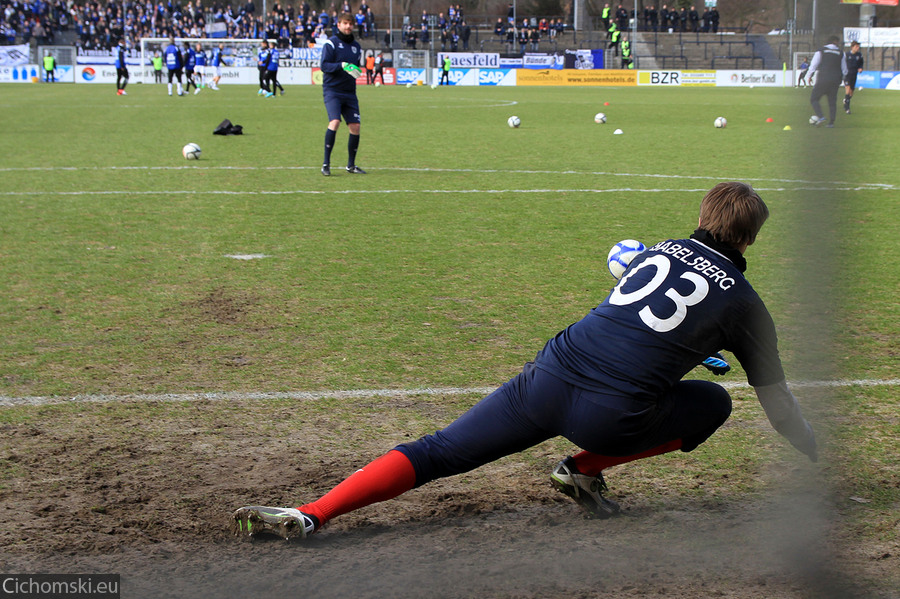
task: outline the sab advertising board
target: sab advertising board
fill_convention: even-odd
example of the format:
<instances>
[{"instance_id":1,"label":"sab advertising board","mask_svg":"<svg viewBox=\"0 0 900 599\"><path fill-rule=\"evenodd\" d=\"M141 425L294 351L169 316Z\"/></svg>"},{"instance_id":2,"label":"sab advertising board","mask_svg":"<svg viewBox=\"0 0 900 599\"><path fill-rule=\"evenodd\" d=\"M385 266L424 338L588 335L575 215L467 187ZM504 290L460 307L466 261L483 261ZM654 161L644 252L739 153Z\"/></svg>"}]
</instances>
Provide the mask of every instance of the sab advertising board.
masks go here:
<instances>
[{"instance_id":1,"label":"sab advertising board","mask_svg":"<svg viewBox=\"0 0 900 599\"><path fill-rule=\"evenodd\" d=\"M15 66L0 66L0 82L7 83L21 83L44 82L45 75L42 65L30 64ZM74 80L74 68L70 65L57 65L54 72L54 78L56 82L65 83L72 83Z\"/></svg>"}]
</instances>

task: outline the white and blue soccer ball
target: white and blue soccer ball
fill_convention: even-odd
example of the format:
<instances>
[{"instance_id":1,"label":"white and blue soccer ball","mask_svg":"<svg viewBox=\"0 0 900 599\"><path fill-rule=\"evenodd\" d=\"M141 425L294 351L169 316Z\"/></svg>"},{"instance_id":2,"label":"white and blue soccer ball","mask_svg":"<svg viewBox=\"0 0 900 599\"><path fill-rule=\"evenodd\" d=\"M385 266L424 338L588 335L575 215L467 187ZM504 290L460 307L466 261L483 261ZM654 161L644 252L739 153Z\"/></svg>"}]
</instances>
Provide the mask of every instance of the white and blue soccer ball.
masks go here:
<instances>
[{"instance_id":1,"label":"white and blue soccer ball","mask_svg":"<svg viewBox=\"0 0 900 599\"><path fill-rule=\"evenodd\" d=\"M595 123L600 124L604 124L607 122L607 118L605 114L601 112L602 113L597 113L594 118Z\"/></svg>"},{"instance_id":2,"label":"white and blue soccer ball","mask_svg":"<svg viewBox=\"0 0 900 599\"><path fill-rule=\"evenodd\" d=\"M188 160L196 160L200 158L201 154L201 148L195 143L187 143L183 148L182 153L184 158Z\"/></svg>"},{"instance_id":3,"label":"white and blue soccer ball","mask_svg":"<svg viewBox=\"0 0 900 599\"><path fill-rule=\"evenodd\" d=\"M646 250L644 244L638 241L630 239L626 239L615 244L609 252L607 259L607 264L609 271L615 279L619 280L633 259Z\"/></svg>"},{"instance_id":4,"label":"white and blue soccer ball","mask_svg":"<svg viewBox=\"0 0 900 599\"><path fill-rule=\"evenodd\" d=\"M727 121L725 117L719 117L716 118L713 125L717 128L725 128L727 125Z\"/></svg>"},{"instance_id":5,"label":"white and blue soccer ball","mask_svg":"<svg viewBox=\"0 0 900 599\"><path fill-rule=\"evenodd\" d=\"M517 128L521 125L521 121L519 117L514 115L509 117L507 122L508 122L509 127L513 128Z\"/></svg>"}]
</instances>

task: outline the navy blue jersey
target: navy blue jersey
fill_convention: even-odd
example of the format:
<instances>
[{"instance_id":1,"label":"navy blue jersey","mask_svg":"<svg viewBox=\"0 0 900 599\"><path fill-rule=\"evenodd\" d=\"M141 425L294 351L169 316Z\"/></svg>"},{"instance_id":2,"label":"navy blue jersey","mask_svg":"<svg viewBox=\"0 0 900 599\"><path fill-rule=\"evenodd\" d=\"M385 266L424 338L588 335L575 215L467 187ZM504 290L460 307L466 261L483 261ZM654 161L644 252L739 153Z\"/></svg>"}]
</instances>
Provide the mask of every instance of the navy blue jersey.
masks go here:
<instances>
[{"instance_id":1,"label":"navy blue jersey","mask_svg":"<svg viewBox=\"0 0 900 599\"><path fill-rule=\"evenodd\" d=\"M186 47L182 52L184 60L184 66L185 70L189 72L193 71L196 63L196 55L194 50L190 47Z\"/></svg>"},{"instance_id":2,"label":"navy blue jersey","mask_svg":"<svg viewBox=\"0 0 900 599\"><path fill-rule=\"evenodd\" d=\"M270 50L267 48L261 48L258 52L258 68L262 69L266 68L269 60L269 56Z\"/></svg>"},{"instance_id":3,"label":"navy blue jersey","mask_svg":"<svg viewBox=\"0 0 900 599\"><path fill-rule=\"evenodd\" d=\"M334 92L356 94L356 81L354 77L343 70L342 63L347 62L361 67L362 52L359 43L352 39L348 42L342 41L338 35L330 37L324 45L321 57L320 68L323 73L323 93Z\"/></svg>"},{"instance_id":4,"label":"navy blue jersey","mask_svg":"<svg viewBox=\"0 0 900 599\"><path fill-rule=\"evenodd\" d=\"M267 65L267 70L271 72L278 72L280 54L278 48L272 48L269 53Z\"/></svg>"},{"instance_id":5,"label":"navy blue jersey","mask_svg":"<svg viewBox=\"0 0 900 599\"><path fill-rule=\"evenodd\" d=\"M536 366L582 388L652 400L668 390L706 357L722 349L731 351L746 370L750 384L756 386L775 384L785 379L777 349L777 339L773 321L762 301L738 268L721 253L694 239L662 241L636 257L619 282L603 302L581 320L569 326L548 342L535 359Z\"/></svg>"},{"instance_id":6,"label":"navy blue jersey","mask_svg":"<svg viewBox=\"0 0 900 599\"><path fill-rule=\"evenodd\" d=\"M183 65L181 52L174 44L166 47L164 54L166 68L171 71L180 70Z\"/></svg>"},{"instance_id":7,"label":"navy blue jersey","mask_svg":"<svg viewBox=\"0 0 900 599\"><path fill-rule=\"evenodd\" d=\"M217 67L221 66L223 62L222 49L218 48L214 48L211 66Z\"/></svg>"},{"instance_id":8,"label":"navy blue jersey","mask_svg":"<svg viewBox=\"0 0 900 599\"><path fill-rule=\"evenodd\" d=\"M860 69L862 69L864 65L864 60L862 54L849 51L845 52L845 59L848 71L847 76L855 78L858 74Z\"/></svg>"},{"instance_id":9,"label":"navy blue jersey","mask_svg":"<svg viewBox=\"0 0 900 599\"><path fill-rule=\"evenodd\" d=\"M117 52L115 62L115 67L118 69L123 69L127 68L126 59L126 51L124 46L120 45L117 48Z\"/></svg>"}]
</instances>

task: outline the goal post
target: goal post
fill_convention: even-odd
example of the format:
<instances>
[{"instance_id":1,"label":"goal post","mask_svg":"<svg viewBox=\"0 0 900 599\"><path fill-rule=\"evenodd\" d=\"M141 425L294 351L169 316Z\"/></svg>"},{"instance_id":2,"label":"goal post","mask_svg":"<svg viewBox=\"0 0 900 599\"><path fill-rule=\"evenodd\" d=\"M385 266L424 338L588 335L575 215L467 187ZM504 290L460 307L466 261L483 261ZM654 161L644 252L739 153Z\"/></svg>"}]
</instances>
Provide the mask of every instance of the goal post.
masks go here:
<instances>
[{"instance_id":1,"label":"goal post","mask_svg":"<svg viewBox=\"0 0 900 599\"><path fill-rule=\"evenodd\" d=\"M212 38L187 38L175 37L175 45L181 49L187 41L194 50L199 43L202 51L206 54L207 73L215 49L219 44L223 44L223 60L227 66L240 67L257 67L257 55L262 39ZM158 51L161 57L165 49L171 43L171 38L152 38L148 37L140 39L140 71L136 80L143 83L153 83L154 75L151 59Z\"/></svg>"}]
</instances>

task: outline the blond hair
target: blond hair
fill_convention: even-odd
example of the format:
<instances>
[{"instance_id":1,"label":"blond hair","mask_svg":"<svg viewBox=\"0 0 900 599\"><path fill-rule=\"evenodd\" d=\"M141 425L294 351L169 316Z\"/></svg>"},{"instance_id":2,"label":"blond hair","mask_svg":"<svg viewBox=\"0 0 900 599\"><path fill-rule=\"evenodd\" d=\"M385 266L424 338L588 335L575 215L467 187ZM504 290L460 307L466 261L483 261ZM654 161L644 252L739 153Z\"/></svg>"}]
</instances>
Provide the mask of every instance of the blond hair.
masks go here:
<instances>
[{"instance_id":1,"label":"blond hair","mask_svg":"<svg viewBox=\"0 0 900 599\"><path fill-rule=\"evenodd\" d=\"M723 182L712 188L702 200L700 208L700 227L708 231L720 242L735 247L753 244L759 231L769 216L768 207L750 185L739 182Z\"/></svg>"}]
</instances>

